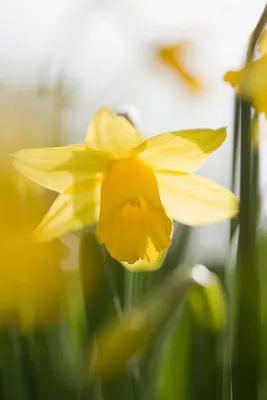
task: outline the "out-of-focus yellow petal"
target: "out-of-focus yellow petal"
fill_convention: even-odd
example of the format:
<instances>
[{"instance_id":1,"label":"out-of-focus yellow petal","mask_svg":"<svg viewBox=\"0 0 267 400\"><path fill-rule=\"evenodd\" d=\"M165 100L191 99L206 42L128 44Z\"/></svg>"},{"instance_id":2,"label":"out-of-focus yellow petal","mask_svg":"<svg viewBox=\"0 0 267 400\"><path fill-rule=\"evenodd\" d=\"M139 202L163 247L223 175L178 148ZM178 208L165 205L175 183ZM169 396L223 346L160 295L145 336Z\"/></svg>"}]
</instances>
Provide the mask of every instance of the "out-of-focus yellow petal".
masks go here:
<instances>
[{"instance_id":1,"label":"out-of-focus yellow petal","mask_svg":"<svg viewBox=\"0 0 267 400\"><path fill-rule=\"evenodd\" d=\"M258 50L259 52L262 56L266 54L267 52L267 29L265 29L262 34L258 42Z\"/></svg>"},{"instance_id":2,"label":"out-of-focus yellow petal","mask_svg":"<svg viewBox=\"0 0 267 400\"><path fill-rule=\"evenodd\" d=\"M160 47L157 50L157 54L161 62L173 70L173 72L180 76L182 80L186 83L186 85L193 89L193 90L198 91L201 89L201 85L200 80L195 77L186 69L185 62L185 57L184 53L189 43L187 42L182 42L178 44L170 46Z\"/></svg>"},{"instance_id":3,"label":"out-of-focus yellow petal","mask_svg":"<svg viewBox=\"0 0 267 400\"><path fill-rule=\"evenodd\" d=\"M230 71L225 74L224 79L225 81L230 82L233 87L237 89L239 95L246 100L251 103L257 112L262 113L260 112L267 113L267 54L261 58L248 64L242 69L239 71Z\"/></svg>"},{"instance_id":4,"label":"out-of-focus yellow petal","mask_svg":"<svg viewBox=\"0 0 267 400\"><path fill-rule=\"evenodd\" d=\"M40 149L32 149L20 150L12 155L13 166L23 175L40 185L60 193L67 189L78 182L88 179L105 170L110 160L100 153L86 149L84 144L59 147L55 147Z\"/></svg>"},{"instance_id":5,"label":"out-of-focus yellow petal","mask_svg":"<svg viewBox=\"0 0 267 400\"><path fill-rule=\"evenodd\" d=\"M155 170L172 170L176 171L189 172L197 170L204 162L208 155L220 147L226 138L226 128L222 128L217 130L206 129L179 131L161 134L149 139L138 147L144 151L139 153L139 158L144 162L149 165Z\"/></svg>"},{"instance_id":6,"label":"out-of-focus yellow petal","mask_svg":"<svg viewBox=\"0 0 267 400\"><path fill-rule=\"evenodd\" d=\"M75 231L88 224L92 224L96 222L99 214L100 194L100 185L99 181L92 180L89 185L88 183L87 191L75 195L65 194L60 194L56 199L36 230L34 234L35 238L40 242L44 242L52 240L72 231Z\"/></svg>"},{"instance_id":7,"label":"out-of-focus yellow petal","mask_svg":"<svg viewBox=\"0 0 267 400\"><path fill-rule=\"evenodd\" d=\"M200 176L194 175L170 172L156 174L162 201L168 215L178 221L186 225L193 226L197 226L214 223L232 218L238 211L238 200L232 192L206 178Z\"/></svg>"},{"instance_id":8,"label":"out-of-focus yellow petal","mask_svg":"<svg viewBox=\"0 0 267 400\"><path fill-rule=\"evenodd\" d=\"M33 230L44 213L46 206L46 200L43 196L44 191L19 175L9 164L10 159L1 153L0 160L0 219L1 223L0 236L0 331L5 327L21 327L25 329L31 329L37 325L53 324L58 321L59 315L63 310L61 296L64 272L60 269L60 261L66 256L67 248L58 240L45 244L37 243L32 237Z\"/></svg>"},{"instance_id":9,"label":"out-of-focus yellow petal","mask_svg":"<svg viewBox=\"0 0 267 400\"><path fill-rule=\"evenodd\" d=\"M5 234L1 235L0 262L0 329L5 325L22 324L26 329L36 325L52 323L58 319L61 284L61 273L60 268L53 250L50 244L41 244L34 241L31 237L32 233L27 226L28 221L24 221L23 226L19 220L18 226L5 230Z\"/></svg>"},{"instance_id":10,"label":"out-of-focus yellow petal","mask_svg":"<svg viewBox=\"0 0 267 400\"><path fill-rule=\"evenodd\" d=\"M241 79L239 87L239 91L240 95L250 101L257 112L267 112L267 54L261 58L255 61L248 65L241 76Z\"/></svg>"},{"instance_id":11,"label":"out-of-focus yellow petal","mask_svg":"<svg viewBox=\"0 0 267 400\"><path fill-rule=\"evenodd\" d=\"M144 136L136 130L126 118L122 116L117 116L108 109L107 108L103 108L96 113L91 122L89 128L85 143L88 148L109 153L114 158L126 157L132 148L136 146L146 139Z\"/></svg>"},{"instance_id":12,"label":"out-of-focus yellow petal","mask_svg":"<svg viewBox=\"0 0 267 400\"><path fill-rule=\"evenodd\" d=\"M228 71L224 76L224 80L225 82L229 82L234 89L238 88L240 81L241 75L243 71L243 69L242 69L238 71Z\"/></svg>"},{"instance_id":13,"label":"out-of-focus yellow petal","mask_svg":"<svg viewBox=\"0 0 267 400\"><path fill-rule=\"evenodd\" d=\"M101 243L105 243L110 255L120 261L125 261L132 264L141 259L150 262L156 261L161 251L170 246L171 242L170 238L172 230L172 222L167 216L162 205L155 176L151 168L143 163L138 159L133 157L115 162L108 171L102 183L101 196L101 206L97 234Z\"/></svg>"}]
</instances>

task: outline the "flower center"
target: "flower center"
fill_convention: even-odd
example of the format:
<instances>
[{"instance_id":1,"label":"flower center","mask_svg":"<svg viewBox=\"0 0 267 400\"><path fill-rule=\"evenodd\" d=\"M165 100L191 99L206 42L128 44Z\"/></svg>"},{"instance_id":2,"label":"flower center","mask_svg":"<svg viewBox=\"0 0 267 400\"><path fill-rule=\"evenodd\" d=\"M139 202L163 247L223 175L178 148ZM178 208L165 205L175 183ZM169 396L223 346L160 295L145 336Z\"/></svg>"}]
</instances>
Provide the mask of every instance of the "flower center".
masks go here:
<instances>
[{"instance_id":1,"label":"flower center","mask_svg":"<svg viewBox=\"0 0 267 400\"><path fill-rule=\"evenodd\" d=\"M105 243L107 249L111 255L113 257L120 261L125 261L132 264L140 259L146 260L151 262L155 260L163 249L169 247L170 243L170 237L172 230L172 222L166 214L161 201L155 176L152 169L143 163L136 156L118 161L112 164L110 168L107 172L102 184L100 213L97 233L101 243Z\"/></svg>"}]
</instances>

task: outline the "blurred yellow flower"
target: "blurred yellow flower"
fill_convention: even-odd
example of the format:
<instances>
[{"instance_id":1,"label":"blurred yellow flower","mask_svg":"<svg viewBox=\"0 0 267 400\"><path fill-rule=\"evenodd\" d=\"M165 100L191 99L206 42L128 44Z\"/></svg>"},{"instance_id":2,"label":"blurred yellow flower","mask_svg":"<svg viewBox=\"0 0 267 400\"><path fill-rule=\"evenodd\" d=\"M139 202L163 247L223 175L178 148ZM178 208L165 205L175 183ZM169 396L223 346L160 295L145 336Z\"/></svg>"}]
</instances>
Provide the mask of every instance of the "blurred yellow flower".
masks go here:
<instances>
[{"instance_id":1,"label":"blurred yellow flower","mask_svg":"<svg viewBox=\"0 0 267 400\"><path fill-rule=\"evenodd\" d=\"M201 85L200 80L193 76L187 69L185 63L185 52L188 42L182 42L171 46L159 47L156 52L161 62L167 66L185 82L187 86L196 91L198 91L201 89Z\"/></svg>"},{"instance_id":2,"label":"blurred yellow flower","mask_svg":"<svg viewBox=\"0 0 267 400\"><path fill-rule=\"evenodd\" d=\"M46 95L40 96L34 87L20 89L4 86L1 88L0 105L1 110L0 121L0 189L1 193L0 202L0 329L13 325L25 329L30 329L57 322L61 311L66 315L68 311L66 302L68 294L66 281L68 273L60 268L60 263L67 253L66 248L60 240L56 240L49 243L38 243L32 237L32 233L38 223L43 216L54 195L29 181L15 171L11 164L8 154L26 146L46 146L57 141L54 132L60 133L61 111L57 100L59 96L57 92L48 88Z\"/></svg>"},{"instance_id":3,"label":"blurred yellow flower","mask_svg":"<svg viewBox=\"0 0 267 400\"><path fill-rule=\"evenodd\" d=\"M58 318L60 307L60 295L62 279L60 272L59 263L64 251L63 245L57 240L48 244L38 243L32 239L32 231L42 213L40 206L40 196L17 180L15 175L1 172L0 179L1 194L0 199L0 218L1 222L0 241L0 327L15 325L20 325L26 328L31 328L37 325L52 323ZM22 186L24 193L21 192Z\"/></svg>"},{"instance_id":4,"label":"blurred yellow flower","mask_svg":"<svg viewBox=\"0 0 267 400\"><path fill-rule=\"evenodd\" d=\"M225 81L230 83L237 91L240 96L252 104L252 105L258 113L265 113L265 116L267 116L267 54L257 60L249 63L245 67L237 71L229 71L225 74L224 79Z\"/></svg>"},{"instance_id":5,"label":"blurred yellow flower","mask_svg":"<svg viewBox=\"0 0 267 400\"><path fill-rule=\"evenodd\" d=\"M169 132L147 139L140 133L122 116L117 116L104 107L93 118L84 144L78 144L54 148L21 150L13 155L13 162L16 169L40 185L60 193L48 212L35 232L35 237L41 241L48 241L71 231L77 230L84 225L97 223L97 235L101 243L104 243L111 256L120 261L132 264L139 260L154 261L164 249L170 247L172 228L172 218L187 225L195 226L212 223L231 218L238 210L238 200L231 192L207 179L190 173L200 167L210 153L219 148L226 138L226 128L215 130L205 129Z\"/></svg>"}]
</instances>

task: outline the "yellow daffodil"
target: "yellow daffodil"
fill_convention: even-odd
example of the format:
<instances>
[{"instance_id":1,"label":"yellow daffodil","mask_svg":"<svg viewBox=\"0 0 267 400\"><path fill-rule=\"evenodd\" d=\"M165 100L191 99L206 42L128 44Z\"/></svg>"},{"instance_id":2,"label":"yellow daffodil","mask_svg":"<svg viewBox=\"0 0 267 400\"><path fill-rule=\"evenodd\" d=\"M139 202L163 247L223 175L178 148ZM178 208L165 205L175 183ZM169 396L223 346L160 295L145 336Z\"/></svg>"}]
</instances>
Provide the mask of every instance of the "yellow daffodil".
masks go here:
<instances>
[{"instance_id":1,"label":"yellow daffodil","mask_svg":"<svg viewBox=\"0 0 267 400\"><path fill-rule=\"evenodd\" d=\"M237 71L229 71L225 74L224 79L225 81L230 83L237 91L240 96L252 104L252 105L258 113L265 113L265 116L267 116L267 54L257 60L249 63L245 67Z\"/></svg>"},{"instance_id":2,"label":"yellow daffodil","mask_svg":"<svg viewBox=\"0 0 267 400\"><path fill-rule=\"evenodd\" d=\"M97 235L101 243L104 243L111 256L120 261L132 264L139 260L154 261L164 249L170 247L172 228L172 218L184 224L194 226L212 223L231 218L238 210L238 201L231 192L207 179L190 173L200 167L210 153L219 148L226 138L226 129L204 129L172 132L160 134L148 140L128 122L125 117L115 115L109 110L103 107L93 118L84 144L78 144L55 148L21 150L13 155L14 166L23 174L37 183L60 193L36 231L34 236L41 241L48 241L71 231L75 231L85 225L97 223Z\"/></svg>"},{"instance_id":3,"label":"yellow daffodil","mask_svg":"<svg viewBox=\"0 0 267 400\"><path fill-rule=\"evenodd\" d=\"M190 73L187 69L185 65L184 59L184 55L185 49L188 43L187 42L183 42L176 45L161 47L157 48L157 55L162 63L169 67L174 73L181 77L181 79L185 82L187 86L196 91L199 91L201 88L201 84L199 80Z\"/></svg>"}]
</instances>

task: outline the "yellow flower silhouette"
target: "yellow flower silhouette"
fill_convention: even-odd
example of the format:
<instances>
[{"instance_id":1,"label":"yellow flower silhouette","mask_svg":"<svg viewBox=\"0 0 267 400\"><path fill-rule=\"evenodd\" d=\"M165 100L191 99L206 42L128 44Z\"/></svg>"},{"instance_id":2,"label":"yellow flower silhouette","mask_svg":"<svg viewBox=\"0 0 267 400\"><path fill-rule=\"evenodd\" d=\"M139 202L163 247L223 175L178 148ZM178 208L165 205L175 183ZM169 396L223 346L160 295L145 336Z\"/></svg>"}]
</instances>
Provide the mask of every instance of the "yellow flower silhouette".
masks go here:
<instances>
[{"instance_id":1,"label":"yellow flower silhouette","mask_svg":"<svg viewBox=\"0 0 267 400\"><path fill-rule=\"evenodd\" d=\"M59 263L64 251L63 245L57 240L48 244L39 243L32 239L32 231L38 220L43 213L40 207L40 196L24 185L19 184L14 174L0 172L0 183L1 192L0 201L0 218L1 222L0 241L0 327L14 325L20 325L26 328L31 328L37 325L51 324L59 317L62 282L63 282L60 270ZM7 166L0 164L6 171Z\"/></svg>"},{"instance_id":2,"label":"yellow flower silhouette","mask_svg":"<svg viewBox=\"0 0 267 400\"><path fill-rule=\"evenodd\" d=\"M47 241L88 224L97 223L97 234L100 242L105 244L111 256L122 262L132 264L141 259L151 262L155 261L163 250L171 245L172 218L185 224L193 226L212 223L230 218L238 212L238 201L231 192L207 179L190 173L200 167L210 153L220 147L226 137L226 128L215 130L208 129L170 132L147 139L128 122L125 117L115 115L109 110L103 107L93 118L84 144L78 144L55 148L21 150L13 155L14 166L24 175L41 185L60 193L50 209L35 232L35 237L41 241Z\"/></svg>"},{"instance_id":3,"label":"yellow flower silhouette","mask_svg":"<svg viewBox=\"0 0 267 400\"><path fill-rule=\"evenodd\" d=\"M185 65L184 59L184 55L185 49L189 42L182 42L176 45L161 47L157 48L157 55L162 63L168 67L176 74L185 82L187 86L196 91L199 91L201 88L201 84L199 80L190 73L187 69Z\"/></svg>"},{"instance_id":4,"label":"yellow flower silhouette","mask_svg":"<svg viewBox=\"0 0 267 400\"><path fill-rule=\"evenodd\" d=\"M229 71L225 74L224 79L225 81L230 83L237 91L240 96L252 104L252 105L258 113L265 113L265 116L267 116L267 54L257 60L249 63L245 67L237 71Z\"/></svg>"}]
</instances>

